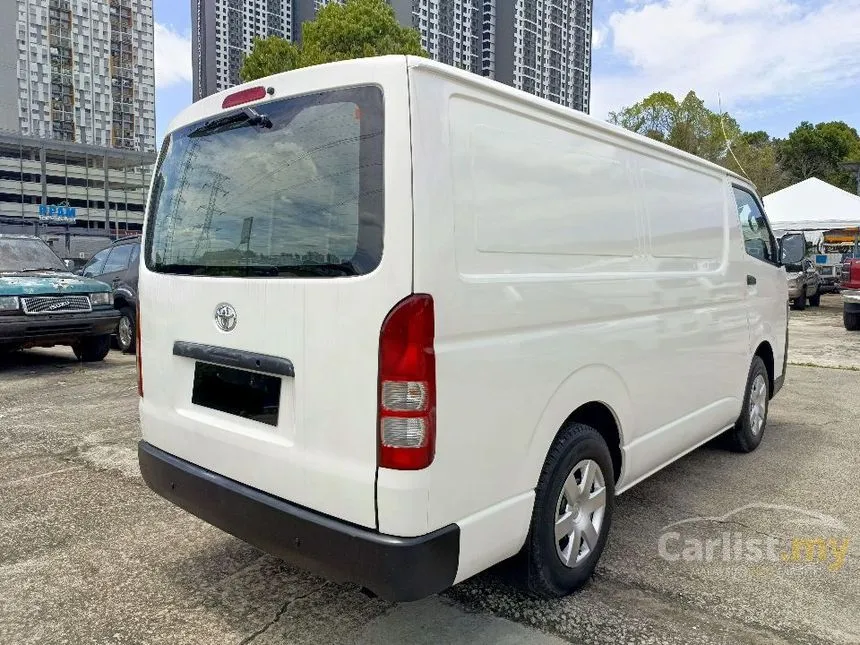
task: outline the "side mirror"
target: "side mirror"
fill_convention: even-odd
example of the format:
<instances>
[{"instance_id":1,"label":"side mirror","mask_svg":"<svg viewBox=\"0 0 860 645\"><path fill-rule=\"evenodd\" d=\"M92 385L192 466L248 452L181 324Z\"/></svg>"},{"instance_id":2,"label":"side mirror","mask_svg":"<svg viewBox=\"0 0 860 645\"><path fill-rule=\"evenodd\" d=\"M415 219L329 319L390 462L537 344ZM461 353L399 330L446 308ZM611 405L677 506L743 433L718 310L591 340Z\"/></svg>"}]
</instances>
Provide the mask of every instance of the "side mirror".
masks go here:
<instances>
[{"instance_id":1,"label":"side mirror","mask_svg":"<svg viewBox=\"0 0 860 645\"><path fill-rule=\"evenodd\" d=\"M779 246L780 248L780 263L783 265L800 265L806 254L806 242L804 234L787 234L781 238Z\"/></svg>"}]
</instances>

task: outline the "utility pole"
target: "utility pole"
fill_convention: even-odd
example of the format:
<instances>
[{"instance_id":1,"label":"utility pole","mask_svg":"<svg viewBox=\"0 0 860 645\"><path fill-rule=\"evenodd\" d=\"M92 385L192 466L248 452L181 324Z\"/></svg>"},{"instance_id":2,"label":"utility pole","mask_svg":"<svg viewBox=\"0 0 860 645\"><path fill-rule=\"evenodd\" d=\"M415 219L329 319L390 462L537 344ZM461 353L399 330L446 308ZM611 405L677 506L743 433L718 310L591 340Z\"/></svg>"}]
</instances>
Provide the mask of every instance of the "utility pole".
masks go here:
<instances>
[{"instance_id":1,"label":"utility pole","mask_svg":"<svg viewBox=\"0 0 860 645\"><path fill-rule=\"evenodd\" d=\"M207 205L201 206L197 209L205 211L205 218L193 254L196 260L201 247L205 241L207 245L210 239L210 232L213 218L216 214L220 215L224 214L224 210L216 208L219 196L225 196L230 193L222 187L229 179L225 174L218 172L214 172L210 181L204 184L204 188L209 188L209 199Z\"/></svg>"},{"instance_id":2,"label":"utility pole","mask_svg":"<svg viewBox=\"0 0 860 645\"><path fill-rule=\"evenodd\" d=\"M180 167L180 178L175 192L175 196L170 213L170 222L164 247L164 256L170 259L176 229L178 228L182 221L183 217L183 207L186 201L184 192L188 184L190 172L197 153L198 142L194 141L190 146Z\"/></svg>"}]
</instances>

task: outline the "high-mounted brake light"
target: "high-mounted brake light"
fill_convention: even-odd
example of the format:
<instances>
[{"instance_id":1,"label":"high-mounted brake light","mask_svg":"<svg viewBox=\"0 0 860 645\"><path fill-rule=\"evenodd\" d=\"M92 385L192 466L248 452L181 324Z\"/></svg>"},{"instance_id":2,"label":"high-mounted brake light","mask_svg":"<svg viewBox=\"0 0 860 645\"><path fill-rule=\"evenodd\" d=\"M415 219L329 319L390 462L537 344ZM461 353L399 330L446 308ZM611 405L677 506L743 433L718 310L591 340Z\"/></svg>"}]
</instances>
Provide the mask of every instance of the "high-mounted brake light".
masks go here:
<instances>
[{"instance_id":1,"label":"high-mounted brake light","mask_svg":"<svg viewBox=\"0 0 860 645\"><path fill-rule=\"evenodd\" d=\"M140 305L139 302L136 312L136 323L135 328L136 336L135 340L136 346L136 360L138 384L138 391L139 397L143 398L143 382L142 369L141 346L141 342Z\"/></svg>"},{"instance_id":2,"label":"high-mounted brake light","mask_svg":"<svg viewBox=\"0 0 860 645\"><path fill-rule=\"evenodd\" d=\"M229 95L223 100L222 105L224 109L232 107L264 98L266 95L266 91L265 87L260 86L239 91Z\"/></svg>"},{"instance_id":3,"label":"high-mounted brake light","mask_svg":"<svg viewBox=\"0 0 860 645\"><path fill-rule=\"evenodd\" d=\"M414 294L401 301L390 311L381 328L379 348L378 417L379 466L385 468L404 470L424 469L432 463L435 453L436 382L434 344L435 327L433 298L426 294Z\"/></svg>"}]
</instances>

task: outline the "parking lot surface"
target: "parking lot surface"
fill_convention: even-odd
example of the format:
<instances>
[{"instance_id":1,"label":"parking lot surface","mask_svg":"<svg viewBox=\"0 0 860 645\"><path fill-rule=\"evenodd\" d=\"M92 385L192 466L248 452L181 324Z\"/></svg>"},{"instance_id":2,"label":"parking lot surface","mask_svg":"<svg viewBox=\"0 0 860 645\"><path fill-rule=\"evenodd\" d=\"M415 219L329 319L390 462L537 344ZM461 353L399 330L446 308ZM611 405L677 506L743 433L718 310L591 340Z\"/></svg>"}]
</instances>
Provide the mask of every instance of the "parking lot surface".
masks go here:
<instances>
[{"instance_id":1,"label":"parking lot surface","mask_svg":"<svg viewBox=\"0 0 860 645\"><path fill-rule=\"evenodd\" d=\"M170 505L145 488L137 470L136 443L139 438L134 358L112 353L103 364L81 366L65 349L31 351L0 358L0 643L174 643L178 644L385 643L802 643L860 643L860 505L857 480L860 457L860 336L842 330L838 298L826 297L821 308L791 313L791 362L785 388L773 402L767 432L759 450L747 456L728 453L715 442L688 455L618 498L610 541L593 580L582 592L558 601L531 600L510 584L505 564L423 602L395 606L364 596L356 588L327 582L262 553ZM777 544L776 559L741 557L748 540ZM717 540L709 558L692 547Z\"/></svg>"}]
</instances>

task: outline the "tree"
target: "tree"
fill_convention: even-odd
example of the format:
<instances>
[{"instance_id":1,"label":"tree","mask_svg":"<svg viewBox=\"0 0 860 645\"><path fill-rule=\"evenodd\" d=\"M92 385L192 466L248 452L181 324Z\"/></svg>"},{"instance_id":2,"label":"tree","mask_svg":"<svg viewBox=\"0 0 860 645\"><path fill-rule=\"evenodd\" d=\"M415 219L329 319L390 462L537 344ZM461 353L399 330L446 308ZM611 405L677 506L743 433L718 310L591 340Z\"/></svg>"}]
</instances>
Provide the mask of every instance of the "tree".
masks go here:
<instances>
[{"instance_id":1,"label":"tree","mask_svg":"<svg viewBox=\"0 0 860 645\"><path fill-rule=\"evenodd\" d=\"M254 38L251 53L244 58L240 73L242 80L247 82L299 67L300 52L298 47L285 39L276 36L272 36L264 39Z\"/></svg>"},{"instance_id":2,"label":"tree","mask_svg":"<svg viewBox=\"0 0 860 645\"><path fill-rule=\"evenodd\" d=\"M740 174L748 176L764 195L788 186L786 174L778 164L776 147L767 132L742 132L738 122L729 115L716 113L709 109L692 90L680 102L669 92L657 92L647 97L642 101L610 115L611 122L723 166Z\"/></svg>"},{"instance_id":3,"label":"tree","mask_svg":"<svg viewBox=\"0 0 860 645\"><path fill-rule=\"evenodd\" d=\"M342 4L337 2L328 4L320 9L315 20L303 23L301 43L293 44L275 36L255 40L251 53L244 59L240 74L243 81L250 81L272 74L308 66L344 60L393 54L423 56L428 56L421 46L420 34L417 30L401 26L397 21L393 8L383 0L347 0Z\"/></svg>"},{"instance_id":4,"label":"tree","mask_svg":"<svg viewBox=\"0 0 860 645\"><path fill-rule=\"evenodd\" d=\"M746 132L732 142L729 152L723 165L730 170L750 178L762 195L767 195L787 187L791 183L787 174L778 161L776 145L767 133L762 131Z\"/></svg>"},{"instance_id":5,"label":"tree","mask_svg":"<svg viewBox=\"0 0 860 645\"><path fill-rule=\"evenodd\" d=\"M697 95L691 90L680 103L670 92L657 92L647 97L642 101L610 115L610 122L626 128L714 162L720 163L724 160L727 148L726 137L733 138L740 135L740 128L735 120L729 116L717 114L708 109Z\"/></svg>"},{"instance_id":6,"label":"tree","mask_svg":"<svg viewBox=\"0 0 860 645\"><path fill-rule=\"evenodd\" d=\"M809 122L803 122L783 141L779 145L779 159L792 181L796 182L815 177L852 192L856 189L856 185L850 174L839 167L840 162L856 160L860 160L860 137L855 129L842 122L830 122L814 125Z\"/></svg>"}]
</instances>

